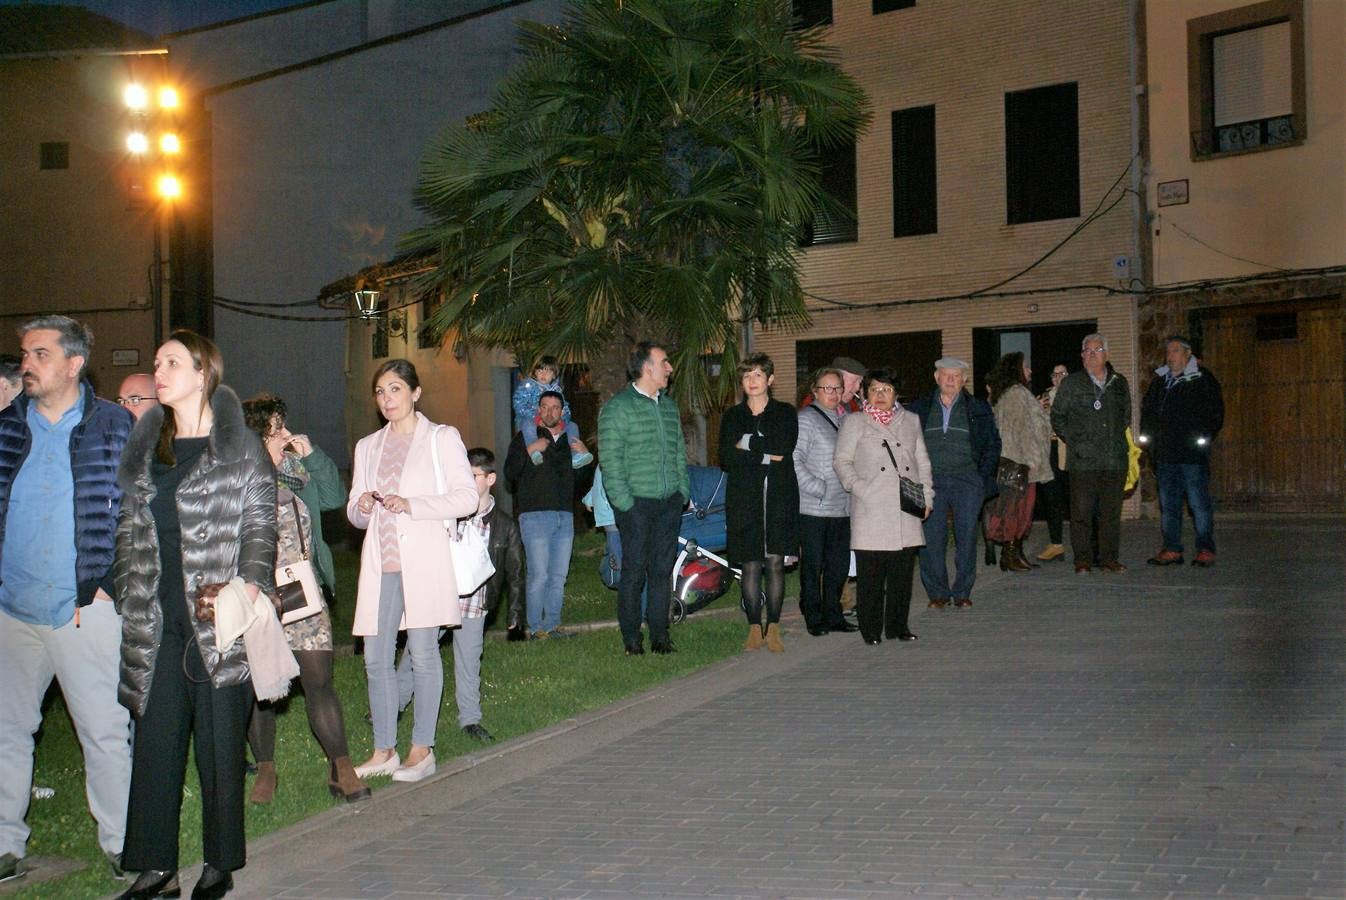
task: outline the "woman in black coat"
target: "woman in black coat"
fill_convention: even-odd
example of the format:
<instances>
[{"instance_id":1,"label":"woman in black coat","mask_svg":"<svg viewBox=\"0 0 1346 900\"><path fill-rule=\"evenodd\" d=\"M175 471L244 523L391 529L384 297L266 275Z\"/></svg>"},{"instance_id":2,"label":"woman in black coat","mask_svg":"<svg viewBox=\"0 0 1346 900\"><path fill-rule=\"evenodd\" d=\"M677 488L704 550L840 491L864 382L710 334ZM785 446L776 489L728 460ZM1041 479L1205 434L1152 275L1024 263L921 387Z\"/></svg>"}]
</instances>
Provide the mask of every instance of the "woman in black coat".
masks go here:
<instances>
[{"instance_id":1,"label":"woman in black coat","mask_svg":"<svg viewBox=\"0 0 1346 900\"><path fill-rule=\"evenodd\" d=\"M744 650L758 650L764 642L772 652L783 652L779 623L783 601L785 556L798 555L799 494L792 454L797 442L798 414L790 405L770 398L770 387L774 380L772 359L759 353L740 362L737 370L745 399L725 412L722 418L719 445L721 466L728 474L726 490L727 556L730 564L742 568L741 589L750 630ZM763 596L766 609L765 631L763 630Z\"/></svg>"}]
</instances>

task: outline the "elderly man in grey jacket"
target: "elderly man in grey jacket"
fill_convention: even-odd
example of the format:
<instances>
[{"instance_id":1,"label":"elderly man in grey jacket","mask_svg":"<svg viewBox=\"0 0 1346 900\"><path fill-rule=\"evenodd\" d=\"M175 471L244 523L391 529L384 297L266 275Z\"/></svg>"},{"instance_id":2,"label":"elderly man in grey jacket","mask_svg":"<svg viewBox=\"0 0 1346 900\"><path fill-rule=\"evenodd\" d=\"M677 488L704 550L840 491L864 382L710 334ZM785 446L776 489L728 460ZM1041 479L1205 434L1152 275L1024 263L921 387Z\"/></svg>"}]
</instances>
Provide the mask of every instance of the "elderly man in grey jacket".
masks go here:
<instances>
[{"instance_id":1,"label":"elderly man in grey jacket","mask_svg":"<svg viewBox=\"0 0 1346 900\"><path fill-rule=\"evenodd\" d=\"M849 497L833 467L833 460L841 417L840 402L843 389L843 374L835 368L822 368L814 377L811 387L812 401L798 410L798 437L793 456L799 488L801 552L800 559L800 606L809 634L822 637L832 631L853 632L858 628L844 620L840 599L849 571L850 539Z\"/></svg>"}]
</instances>

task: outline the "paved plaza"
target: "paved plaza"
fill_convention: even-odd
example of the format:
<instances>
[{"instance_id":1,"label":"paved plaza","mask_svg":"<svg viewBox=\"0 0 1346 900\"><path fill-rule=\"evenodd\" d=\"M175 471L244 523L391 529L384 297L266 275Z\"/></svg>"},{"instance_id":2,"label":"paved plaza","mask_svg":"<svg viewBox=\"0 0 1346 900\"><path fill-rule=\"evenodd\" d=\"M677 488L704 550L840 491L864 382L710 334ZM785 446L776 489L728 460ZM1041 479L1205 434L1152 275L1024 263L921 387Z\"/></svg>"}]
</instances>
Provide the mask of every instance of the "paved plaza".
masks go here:
<instances>
[{"instance_id":1,"label":"paved plaza","mask_svg":"<svg viewBox=\"0 0 1346 900\"><path fill-rule=\"evenodd\" d=\"M1125 575L1074 575L1066 562L1023 576L982 567L972 609L927 610L917 578L916 642L865 646L855 634L809 638L795 619L784 655L747 654L638 698L442 767L434 781L382 791L367 805L341 808L251 844L237 896L301 898L526 897L1346 897L1346 678L1346 523L1340 518L1220 518L1220 563L1212 570L1146 567L1159 535L1154 522L1127 523L1124 532Z\"/></svg>"}]
</instances>

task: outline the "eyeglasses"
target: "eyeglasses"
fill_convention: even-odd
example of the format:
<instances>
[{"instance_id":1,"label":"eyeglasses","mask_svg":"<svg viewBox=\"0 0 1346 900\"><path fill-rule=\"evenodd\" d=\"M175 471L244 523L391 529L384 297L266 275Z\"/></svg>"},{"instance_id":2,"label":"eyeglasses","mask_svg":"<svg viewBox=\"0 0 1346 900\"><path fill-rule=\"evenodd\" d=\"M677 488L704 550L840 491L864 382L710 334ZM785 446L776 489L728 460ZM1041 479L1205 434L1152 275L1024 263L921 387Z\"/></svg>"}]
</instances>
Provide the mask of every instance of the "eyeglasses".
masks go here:
<instances>
[{"instance_id":1,"label":"eyeglasses","mask_svg":"<svg viewBox=\"0 0 1346 900\"><path fill-rule=\"evenodd\" d=\"M842 386L820 385L814 389L818 392L831 394L832 393L839 393L843 390Z\"/></svg>"},{"instance_id":2,"label":"eyeglasses","mask_svg":"<svg viewBox=\"0 0 1346 900\"><path fill-rule=\"evenodd\" d=\"M138 395L129 395L131 396L117 398L117 403L124 407L138 407L142 402L145 403L157 402L157 398L153 397L145 397Z\"/></svg>"},{"instance_id":3,"label":"eyeglasses","mask_svg":"<svg viewBox=\"0 0 1346 900\"><path fill-rule=\"evenodd\" d=\"M1082 355L1100 355L1105 354L1108 350L1101 348L1086 348L1082 350Z\"/></svg>"},{"instance_id":4,"label":"eyeglasses","mask_svg":"<svg viewBox=\"0 0 1346 900\"><path fill-rule=\"evenodd\" d=\"M1065 370L1056 370L1051 373L1053 377L1063 377L1069 373Z\"/></svg>"},{"instance_id":5,"label":"eyeglasses","mask_svg":"<svg viewBox=\"0 0 1346 900\"><path fill-rule=\"evenodd\" d=\"M887 385L877 384L870 387L868 393L878 395L891 395L895 393L895 389L891 386Z\"/></svg>"}]
</instances>

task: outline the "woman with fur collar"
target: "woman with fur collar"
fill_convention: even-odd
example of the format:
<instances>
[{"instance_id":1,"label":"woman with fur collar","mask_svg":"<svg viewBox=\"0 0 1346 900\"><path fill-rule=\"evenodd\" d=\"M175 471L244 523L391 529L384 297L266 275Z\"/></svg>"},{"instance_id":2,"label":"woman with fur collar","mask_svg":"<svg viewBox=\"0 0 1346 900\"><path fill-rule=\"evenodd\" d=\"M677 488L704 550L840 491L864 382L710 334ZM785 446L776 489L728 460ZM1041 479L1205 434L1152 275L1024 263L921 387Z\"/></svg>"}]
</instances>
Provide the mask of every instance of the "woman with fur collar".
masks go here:
<instances>
[{"instance_id":1,"label":"woman with fur collar","mask_svg":"<svg viewBox=\"0 0 1346 900\"><path fill-rule=\"evenodd\" d=\"M246 426L238 396L220 383L224 367L215 344L191 331L178 331L155 353L154 380L159 403L137 422L125 449L118 476L123 493L114 567L117 603L124 622L119 698L137 720L123 866L142 873L123 898L177 896L179 824L189 735L193 735L202 792L204 870L192 897L218 898L233 888L231 872L244 866L244 741L254 694L242 640L217 649L213 613L214 596L237 576L251 601L261 592L273 592L276 533L276 481L272 466L256 435Z\"/></svg>"}]
</instances>

